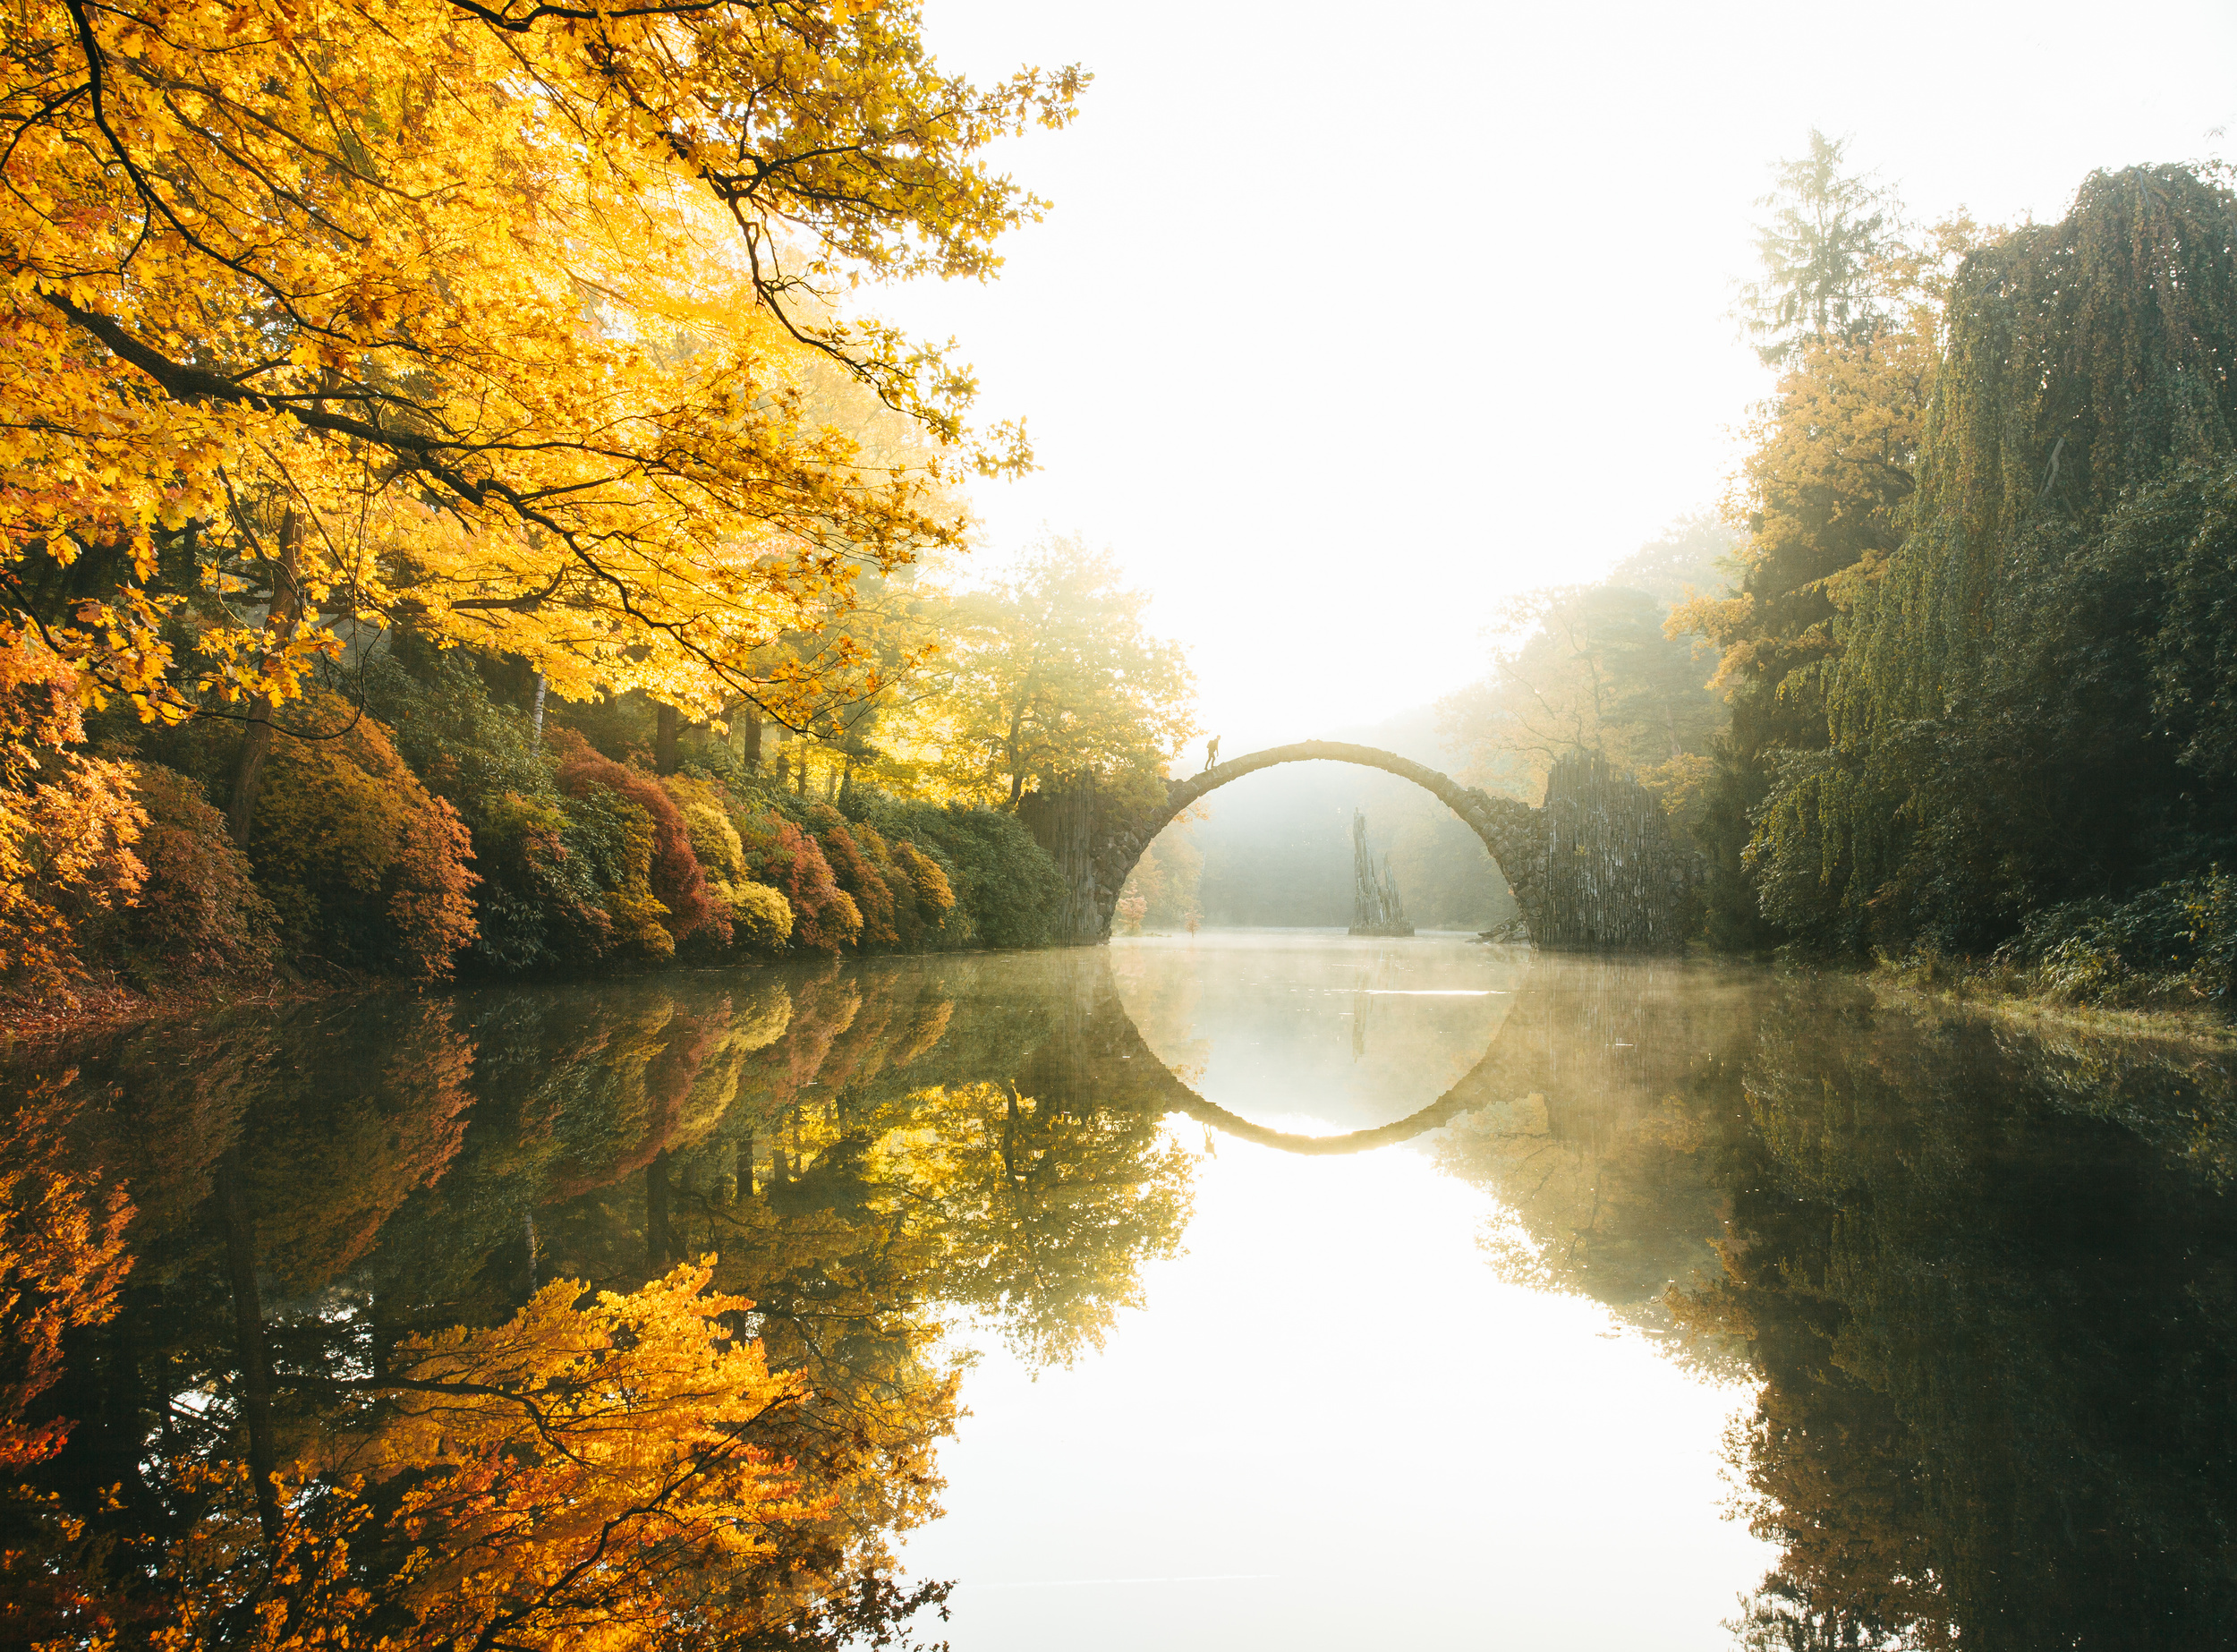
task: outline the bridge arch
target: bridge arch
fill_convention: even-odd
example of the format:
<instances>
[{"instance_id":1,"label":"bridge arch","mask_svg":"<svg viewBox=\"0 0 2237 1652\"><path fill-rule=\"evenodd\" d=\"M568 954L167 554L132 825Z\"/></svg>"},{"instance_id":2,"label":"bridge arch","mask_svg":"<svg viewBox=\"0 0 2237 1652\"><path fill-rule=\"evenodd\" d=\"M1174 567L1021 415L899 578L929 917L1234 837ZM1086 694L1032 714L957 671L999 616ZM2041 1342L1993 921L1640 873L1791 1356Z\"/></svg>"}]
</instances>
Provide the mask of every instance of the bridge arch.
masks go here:
<instances>
[{"instance_id":1,"label":"bridge arch","mask_svg":"<svg viewBox=\"0 0 2237 1652\"><path fill-rule=\"evenodd\" d=\"M1516 896L1531 938L1539 940L1544 915L1537 867L1540 812L1512 798L1493 796L1421 764L1379 748L1342 742L1306 741L1269 749L1232 760L1185 780L1169 781L1169 798L1161 812L1117 826L1093 856L1095 939L1108 939L1119 890L1156 835L1196 802L1220 788L1262 770L1290 762L1331 761L1377 770L1413 782L1443 801L1481 839Z\"/></svg>"},{"instance_id":2,"label":"bridge arch","mask_svg":"<svg viewBox=\"0 0 2237 1652\"><path fill-rule=\"evenodd\" d=\"M1093 1104L1114 1104L1158 1115L1181 1114L1229 1136L1285 1153L1306 1156L1340 1156L1394 1145L1441 1128L1465 1114L1514 1106L1532 1086L1534 1052L1518 1047L1509 1030L1517 1025L1511 1010L1475 1064L1438 1098L1408 1115L1383 1124L1323 1137L1278 1130L1255 1122L1209 1100L1176 1074L1151 1047L1128 1012L1106 953L1085 954L1066 995L1073 1018L1016 1079L1020 1089L1030 1094L1075 1098Z\"/></svg>"},{"instance_id":3,"label":"bridge arch","mask_svg":"<svg viewBox=\"0 0 2237 1652\"><path fill-rule=\"evenodd\" d=\"M1682 950L1688 932L1696 873L1692 856L1673 841L1662 805L1646 788L1596 754L1574 753L1553 764L1540 808L1466 787L1431 768L1379 748L1343 742L1306 741L1241 756L1183 780L1168 780L1162 804L1120 818L1104 818L1093 776L1080 776L1048 794L1032 793L1020 805L1021 818L1057 862L1065 888L1056 939L1078 945L1108 941L1120 888L1153 837L1191 805L1236 779L1283 763L1327 760L1374 769L1408 779L1444 801L1485 845L1516 897L1528 937L1535 946L1606 951Z\"/></svg>"}]
</instances>

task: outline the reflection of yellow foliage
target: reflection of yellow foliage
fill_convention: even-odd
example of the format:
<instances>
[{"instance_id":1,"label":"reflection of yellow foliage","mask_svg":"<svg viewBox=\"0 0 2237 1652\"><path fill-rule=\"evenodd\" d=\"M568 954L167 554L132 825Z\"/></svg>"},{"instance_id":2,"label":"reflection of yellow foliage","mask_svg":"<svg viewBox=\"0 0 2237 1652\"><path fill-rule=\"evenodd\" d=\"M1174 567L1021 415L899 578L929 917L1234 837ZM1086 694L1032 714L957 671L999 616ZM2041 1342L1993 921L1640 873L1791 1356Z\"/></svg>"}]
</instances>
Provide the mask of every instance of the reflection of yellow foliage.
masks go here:
<instances>
[{"instance_id":1,"label":"reflection of yellow foliage","mask_svg":"<svg viewBox=\"0 0 2237 1652\"><path fill-rule=\"evenodd\" d=\"M132 1265L122 1233L132 1210L121 1188L73 1171L65 1160L63 1133L78 1103L62 1099L75 1072L37 1086L0 1128L0 1469L19 1469L59 1450L69 1424L58 1421L34 1426L21 1421L30 1403L63 1375L62 1339L68 1329L105 1323L116 1313L115 1295Z\"/></svg>"},{"instance_id":2,"label":"reflection of yellow foliage","mask_svg":"<svg viewBox=\"0 0 2237 1652\"><path fill-rule=\"evenodd\" d=\"M760 1343L739 1343L728 1326L751 1303L709 1291L710 1268L686 1265L631 1294L603 1292L579 1307L580 1282L555 1281L504 1325L408 1339L395 1350L387 1376L366 1386L358 1424L342 1424L285 1477L292 1489L323 1477L328 1494L285 1498L288 1523L274 1549L296 1610L267 1617L260 1648L476 1645L600 1652L738 1643L769 1631L827 1589L846 1548L818 1528L833 1498L802 1494L796 1462L757 1436L781 1437L780 1415L806 1398L802 1380L769 1372ZM173 1555L178 1619L165 1645L200 1646L251 1586L252 1516L242 1486L219 1478L217 1505ZM364 1480L401 1479L401 1502L386 1516L361 1495ZM342 1586L344 1559L370 1560L363 1588Z\"/></svg>"},{"instance_id":3,"label":"reflection of yellow foliage","mask_svg":"<svg viewBox=\"0 0 2237 1652\"><path fill-rule=\"evenodd\" d=\"M264 1262L286 1290L302 1294L327 1285L370 1248L382 1226L412 1192L438 1180L464 1138L475 1044L455 1027L447 1004L421 999L394 1003L381 1029L383 1051L365 1067L371 1082L341 1081L275 1098L251 1112L246 1164Z\"/></svg>"},{"instance_id":4,"label":"reflection of yellow foliage","mask_svg":"<svg viewBox=\"0 0 2237 1652\"><path fill-rule=\"evenodd\" d=\"M735 1009L729 1030L740 1049L749 1052L763 1049L783 1036L792 1017L792 999L782 983L772 980L756 984L744 992L743 1002Z\"/></svg>"},{"instance_id":5,"label":"reflection of yellow foliage","mask_svg":"<svg viewBox=\"0 0 2237 1652\"><path fill-rule=\"evenodd\" d=\"M955 1007L953 1000L941 999L935 1001L920 1004L914 1013L906 1040L889 1065L897 1067L905 1065L934 1046L944 1035L949 1024Z\"/></svg>"}]
</instances>

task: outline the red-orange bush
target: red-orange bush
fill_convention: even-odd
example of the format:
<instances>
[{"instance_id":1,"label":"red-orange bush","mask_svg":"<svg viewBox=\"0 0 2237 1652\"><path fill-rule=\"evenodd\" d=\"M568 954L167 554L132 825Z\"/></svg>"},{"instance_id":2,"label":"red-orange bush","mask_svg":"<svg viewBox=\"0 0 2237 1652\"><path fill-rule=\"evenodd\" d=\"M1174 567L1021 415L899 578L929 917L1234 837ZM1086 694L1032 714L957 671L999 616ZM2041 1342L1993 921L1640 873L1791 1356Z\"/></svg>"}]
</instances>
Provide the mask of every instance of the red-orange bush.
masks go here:
<instances>
[{"instance_id":1,"label":"red-orange bush","mask_svg":"<svg viewBox=\"0 0 2237 1652\"><path fill-rule=\"evenodd\" d=\"M149 873L124 925L126 951L132 963L149 982L226 977L253 981L269 975L278 943L278 915L253 881L250 861L228 837L225 821L191 779L158 764L136 764L134 791L149 820L137 847Z\"/></svg>"},{"instance_id":2,"label":"red-orange bush","mask_svg":"<svg viewBox=\"0 0 2237 1652\"><path fill-rule=\"evenodd\" d=\"M892 943L899 938L894 926L895 907L892 891L868 860L844 817L829 805L819 805L809 811L809 819L824 857L840 888L852 897L862 915L862 938L874 943Z\"/></svg>"},{"instance_id":3,"label":"red-orange bush","mask_svg":"<svg viewBox=\"0 0 2237 1652\"><path fill-rule=\"evenodd\" d=\"M653 831L650 878L652 895L667 910L660 922L676 943L702 931L726 944L729 939L729 919L710 896L702 864L694 853L686 824L673 797L655 777L606 758L573 729L557 728L551 737L559 753L558 786L569 796L583 797L593 786L609 789L646 813Z\"/></svg>"},{"instance_id":4,"label":"red-orange bush","mask_svg":"<svg viewBox=\"0 0 2237 1652\"><path fill-rule=\"evenodd\" d=\"M248 847L260 881L287 929L303 945L344 964L428 978L448 975L455 953L472 942L476 931L469 891L478 881L465 864L471 857L470 837L453 806L430 793L402 762L385 727L333 695L313 694L292 713L304 728L334 730L334 738L277 738L272 747Z\"/></svg>"},{"instance_id":5,"label":"red-orange bush","mask_svg":"<svg viewBox=\"0 0 2237 1652\"><path fill-rule=\"evenodd\" d=\"M838 885L818 842L788 821L774 815L739 821L741 842L756 880L779 890L792 908L795 918L791 941L795 948L832 952L855 942L863 931L863 915L852 898Z\"/></svg>"}]
</instances>

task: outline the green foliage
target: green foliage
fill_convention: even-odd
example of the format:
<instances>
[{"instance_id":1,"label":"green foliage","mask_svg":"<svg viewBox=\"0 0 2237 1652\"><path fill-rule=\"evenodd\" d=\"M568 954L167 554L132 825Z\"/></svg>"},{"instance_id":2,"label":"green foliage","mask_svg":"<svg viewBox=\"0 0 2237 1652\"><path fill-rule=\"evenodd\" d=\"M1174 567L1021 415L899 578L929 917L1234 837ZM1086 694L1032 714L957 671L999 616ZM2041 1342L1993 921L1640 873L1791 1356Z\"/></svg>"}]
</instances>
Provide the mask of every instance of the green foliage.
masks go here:
<instances>
[{"instance_id":1,"label":"green foliage","mask_svg":"<svg viewBox=\"0 0 2237 1652\"><path fill-rule=\"evenodd\" d=\"M1013 813L982 807L885 802L872 812L877 824L888 838L904 837L939 861L953 886L956 907L944 928L954 925L957 915L967 919L968 928L950 944L974 941L993 948L1028 948L1045 944L1063 890L1055 863Z\"/></svg>"},{"instance_id":2,"label":"green foliage","mask_svg":"<svg viewBox=\"0 0 2237 1652\"><path fill-rule=\"evenodd\" d=\"M601 957L619 945L634 953L668 956L674 940L650 908L650 856L633 855L632 838L650 830L599 795L562 796L550 752L537 743L529 713L494 699L474 663L461 650L433 651L404 632L393 651L368 663L362 682L367 706L392 727L399 752L432 790L455 805L472 835L480 884L474 896L479 932L465 962L488 972L511 974L566 969Z\"/></svg>"},{"instance_id":3,"label":"green foliage","mask_svg":"<svg viewBox=\"0 0 2237 1652\"><path fill-rule=\"evenodd\" d=\"M579 800L601 788L612 793L641 812L651 830L646 847L646 879L651 901L659 907L659 921L670 937L669 948L703 932L720 943L728 941L727 914L717 908L683 814L668 791L653 775L608 759L571 730L559 730L554 739L561 753L557 780L562 792ZM635 847L631 848L633 885Z\"/></svg>"},{"instance_id":4,"label":"green foliage","mask_svg":"<svg viewBox=\"0 0 2237 1652\"><path fill-rule=\"evenodd\" d=\"M2226 1006L2237 979L2237 881L2216 866L2204 874L2153 886L2119 904L2100 898L2069 903L2028 915L2020 932L1997 950L1995 964L2025 972L2030 991L2054 1000L2121 1007L2207 1001Z\"/></svg>"},{"instance_id":5,"label":"green foliage","mask_svg":"<svg viewBox=\"0 0 2237 1652\"><path fill-rule=\"evenodd\" d=\"M485 967L506 974L549 968L600 957L616 944L617 929L606 898L632 878L626 834L617 812L633 806L603 792L580 800L508 791L483 804L473 832L478 869L483 880L476 901L480 929L472 958Z\"/></svg>"},{"instance_id":6,"label":"green foliage","mask_svg":"<svg viewBox=\"0 0 2237 1652\"><path fill-rule=\"evenodd\" d=\"M1837 338L1853 340L1869 333L1876 319L1872 304L1873 266L1884 249L1889 227L1886 197L1863 179L1845 170L1846 141L1834 141L1813 128L1807 157L1781 163L1775 170L1776 187L1756 203L1773 214L1756 231L1763 277L1743 288L1739 308L1749 334L1761 340L1756 352L1765 365L1779 365L1805 342Z\"/></svg>"},{"instance_id":7,"label":"green foliage","mask_svg":"<svg viewBox=\"0 0 2237 1652\"><path fill-rule=\"evenodd\" d=\"M1766 914L1816 945L1984 955L2020 931L2029 915L2075 902L2112 902L2237 857L2237 803L2226 780L2233 703L2223 629L2237 600L2230 569L2237 499L2229 456L2237 427L2237 273L2224 251L2237 236L2237 197L2177 167L2093 176L2062 224L2022 231L1966 262L1950 299L1948 357L1938 381L1909 538L1856 609L1828 682L1829 749L1819 760L1782 764L1761 809L1755 853Z\"/></svg>"},{"instance_id":8,"label":"green foliage","mask_svg":"<svg viewBox=\"0 0 2237 1652\"><path fill-rule=\"evenodd\" d=\"M398 753L433 793L449 801L472 830L480 830L489 811L508 797L556 797L548 758L538 746L528 713L494 700L469 657L457 649L433 652L405 633L393 650L367 662L361 688L367 711L391 729Z\"/></svg>"}]
</instances>

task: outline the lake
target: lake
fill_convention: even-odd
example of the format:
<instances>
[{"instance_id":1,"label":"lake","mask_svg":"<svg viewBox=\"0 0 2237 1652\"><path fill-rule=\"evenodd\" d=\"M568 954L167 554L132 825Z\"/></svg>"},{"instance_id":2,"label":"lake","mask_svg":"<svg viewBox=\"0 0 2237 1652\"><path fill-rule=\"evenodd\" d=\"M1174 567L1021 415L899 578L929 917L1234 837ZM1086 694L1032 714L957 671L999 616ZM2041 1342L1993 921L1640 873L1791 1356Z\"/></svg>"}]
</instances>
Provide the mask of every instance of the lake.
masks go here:
<instances>
[{"instance_id":1,"label":"lake","mask_svg":"<svg viewBox=\"0 0 2237 1652\"><path fill-rule=\"evenodd\" d=\"M151 1575L224 1497L194 1475L249 1458L283 1469L283 1500L236 1518L310 1521L345 1466L370 1499L465 1460L467 1426L444 1424L413 1460L396 1428L396 1378L444 1339L507 1326L562 1280L625 1295L704 1257L735 1328L795 1390L735 1432L794 1479L736 1574L778 1593L813 1576L863 1590L864 1626L906 1617L923 1581L953 1585L915 1608L912 1631L964 1652L1244 1648L2216 1647L2237 1641L2237 1090L2226 1052L1891 1002L1854 979L1711 963L1552 957L1428 934L1399 941L1272 930L1130 940L1096 949L816 963L242 1009L13 1059L19 1145L131 1205L114 1316L71 1330L31 1420L72 1418L66 1444L27 1475ZM773 1619L760 1646L835 1643L845 1622ZM17 1225L38 1222L31 1176L14 1181Z\"/></svg>"}]
</instances>

